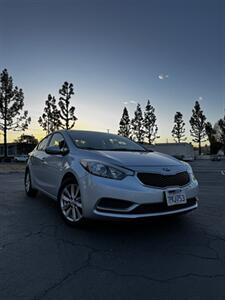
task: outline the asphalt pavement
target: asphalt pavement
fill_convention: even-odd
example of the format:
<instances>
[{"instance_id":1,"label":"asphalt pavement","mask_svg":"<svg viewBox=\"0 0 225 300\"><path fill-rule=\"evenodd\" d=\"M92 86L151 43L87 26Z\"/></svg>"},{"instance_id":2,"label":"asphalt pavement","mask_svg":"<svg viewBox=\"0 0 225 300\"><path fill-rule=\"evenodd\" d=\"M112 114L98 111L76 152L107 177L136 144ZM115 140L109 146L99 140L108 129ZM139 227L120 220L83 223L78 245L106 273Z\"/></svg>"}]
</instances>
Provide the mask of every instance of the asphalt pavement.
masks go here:
<instances>
[{"instance_id":1,"label":"asphalt pavement","mask_svg":"<svg viewBox=\"0 0 225 300\"><path fill-rule=\"evenodd\" d=\"M161 218L128 222L110 222L104 221L90 222L83 228L71 228L64 224L57 212L56 203L42 194L33 199L26 197L23 188L23 177L21 172L0 173L0 300L20 299L24 300L29 299L108 299L143 299L154 300L185 299L200 300L225 299L225 174L225 162L196 161L192 163L200 185L200 201L198 209L188 214L173 218Z\"/></svg>"}]
</instances>

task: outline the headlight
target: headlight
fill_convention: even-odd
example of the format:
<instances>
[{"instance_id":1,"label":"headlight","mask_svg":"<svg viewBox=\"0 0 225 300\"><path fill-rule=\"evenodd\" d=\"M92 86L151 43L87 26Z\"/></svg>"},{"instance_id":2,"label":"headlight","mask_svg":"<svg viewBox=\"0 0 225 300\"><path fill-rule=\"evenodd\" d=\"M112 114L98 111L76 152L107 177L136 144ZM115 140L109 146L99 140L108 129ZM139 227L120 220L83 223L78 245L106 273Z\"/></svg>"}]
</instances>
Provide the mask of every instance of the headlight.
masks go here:
<instances>
[{"instance_id":1,"label":"headlight","mask_svg":"<svg viewBox=\"0 0 225 300\"><path fill-rule=\"evenodd\" d=\"M197 180L194 174L192 167L190 166L191 165L185 162L184 164L186 165L188 174L189 174L191 181L196 181Z\"/></svg>"},{"instance_id":2,"label":"headlight","mask_svg":"<svg viewBox=\"0 0 225 300\"><path fill-rule=\"evenodd\" d=\"M94 175L106 178L121 180L127 176L131 176L134 175L134 172L130 170L122 168L119 168L108 165L102 162L89 160L81 160L80 162L83 167L90 173Z\"/></svg>"}]
</instances>

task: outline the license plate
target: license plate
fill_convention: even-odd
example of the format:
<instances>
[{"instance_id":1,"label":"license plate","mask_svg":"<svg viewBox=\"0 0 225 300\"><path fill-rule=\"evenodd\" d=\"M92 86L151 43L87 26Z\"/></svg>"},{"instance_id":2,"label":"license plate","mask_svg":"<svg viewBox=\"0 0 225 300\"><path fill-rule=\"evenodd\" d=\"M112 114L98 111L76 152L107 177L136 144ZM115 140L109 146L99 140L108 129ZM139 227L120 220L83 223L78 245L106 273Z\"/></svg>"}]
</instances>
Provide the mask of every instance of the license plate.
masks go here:
<instances>
[{"instance_id":1,"label":"license plate","mask_svg":"<svg viewBox=\"0 0 225 300\"><path fill-rule=\"evenodd\" d=\"M165 192L166 197L167 205L170 206L176 205L183 204L187 203L186 194L180 189L172 189L170 190L165 191Z\"/></svg>"}]
</instances>

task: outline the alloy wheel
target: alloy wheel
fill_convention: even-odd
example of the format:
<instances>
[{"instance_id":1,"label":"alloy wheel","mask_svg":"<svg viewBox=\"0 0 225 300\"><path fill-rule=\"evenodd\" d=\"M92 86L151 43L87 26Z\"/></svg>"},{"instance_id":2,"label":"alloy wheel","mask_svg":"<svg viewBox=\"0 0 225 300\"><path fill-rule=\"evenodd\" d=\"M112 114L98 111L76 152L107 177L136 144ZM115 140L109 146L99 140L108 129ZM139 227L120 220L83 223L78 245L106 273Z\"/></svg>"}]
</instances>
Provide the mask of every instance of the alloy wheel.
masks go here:
<instances>
[{"instance_id":1,"label":"alloy wheel","mask_svg":"<svg viewBox=\"0 0 225 300\"><path fill-rule=\"evenodd\" d=\"M62 191L60 199L60 206L63 214L67 220L74 223L79 221L83 217L82 208L81 197L80 192L79 185L74 183L69 183L71 184L66 185Z\"/></svg>"}]
</instances>

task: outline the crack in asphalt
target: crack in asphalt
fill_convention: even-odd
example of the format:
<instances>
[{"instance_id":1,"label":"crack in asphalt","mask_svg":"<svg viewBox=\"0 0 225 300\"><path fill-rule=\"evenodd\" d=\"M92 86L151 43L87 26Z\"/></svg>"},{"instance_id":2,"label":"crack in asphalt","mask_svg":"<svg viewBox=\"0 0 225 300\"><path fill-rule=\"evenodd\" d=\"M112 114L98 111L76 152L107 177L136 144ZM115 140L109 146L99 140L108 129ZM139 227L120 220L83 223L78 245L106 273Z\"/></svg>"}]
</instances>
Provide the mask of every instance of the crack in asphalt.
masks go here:
<instances>
[{"instance_id":1,"label":"crack in asphalt","mask_svg":"<svg viewBox=\"0 0 225 300\"><path fill-rule=\"evenodd\" d=\"M210 239L208 234L206 234L206 235L208 239L207 244L202 247L207 248L213 252L214 252L215 255L214 256L210 256L194 254L190 252L175 252L179 255L185 255L194 257L207 260L213 260L218 261L222 264L225 264L225 261L222 259L221 259L220 255L216 249L211 245L212 243L218 240L225 241L225 239L217 236L212 235L211 234Z\"/></svg>"},{"instance_id":2,"label":"crack in asphalt","mask_svg":"<svg viewBox=\"0 0 225 300\"><path fill-rule=\"evenodd\" d=\"M207 279L218 278L225 278L225 273L210 275L194 273L188 273L171 277L164 279L155 278L150 276L138 274L126 273L121 273L114 270L97 266L92 266L92 268L106 272L110 272L113 273L118 276L123 277L127 277L142 278L147 280L156 282L161 283L167 283L171 281L176 280L183 279L189 277L194 277Z\"/></svg>"},{"instance_id":3,"label":"crack in asphalt","mask_svg":"<svg viewBox=\"0 0 225 300\"><path fill-rule=\"evenodd\" d=\"M225 278L225 273L210 275L203 274L193 273L192 272L175 276L164 279L161 279L141 274L127 273L119 272L109 268L105 268L98 265L95 265L91 264L92 259L93 255L97 253L102 251L94 250L89 253L88 256L83 265L71 272L70 272L61 279L43 291L37 296L36 296L32 299L36 300L40 300L44 298L50 293L56 289L63 286L67 281L75 276L80 272L86 269L91 269L103 272L108 272L114 275L114 276L140 279L162 284L166 284L172 281L176 280L180 280L192 277L200 279L206 279Z\"/></svg>"},{"instance_id":4,"label":"crack in asphalt","mask_svg":"<svg viewBox=\"0 0 225 300\"><path fill-rule=\"evenodd\" d=\"M76 276L79 272L90 266L91 259L93 254L100 251L96 250L92 250L87 254L87 258L84 262L80 267L75 269L71 272L67 273L63 278L53 284L49 287L47 288L38 295L33 298L34 300L38 300L42 299L53 290L59 287L60 287L68 280L72 277Z\"/></svg>"},{"instance_id":5,"label":"crack in asphalt","mask_svg":"<svg viewBox=\"0 0 225 300\"><path fill-rule=\"evenodd\" d=\"M37 236L41 236L53 239L56 242L60 242L76 247L81 247L94 251L101 251L105 252L107 251L109 252L113 250L107 249L100 249L96 247L91 246L88 244L80 243L72 241L62 237L56 237L56 234L51 235L43 231L47 228L52 227L57 229L58 225L52 225L46 224L38 231L34 232L32 231L27 233L22 237L14 241L3 244L0 245L0 249L3 249L9 246L13 245L32 237ZM190 252L182 251L175 251L174 253L178 255L185 255L208 260L220 260L220 256L214 247L211 246L211 243L219 240L225 242L225 236L224 238L220 236L206 233L205 234L208 238L208 240L207 245L202 246L211 250L215 253L215 256L208 256L195 254Z\"/></svg>"},{"instance_id":6,"label":"crack in asphalt","mask_svg":"<svg viewBox=\"0 0 225 300\"><path fill-rule=\"evenodd\" d=\"M124 277L134 278L146 280L158 283L167 283L171 281L183 279L191 277L206 279L225 278L225 273L217 274L212 275L208 274L188 273L175 276L164 279L161 279L142 274L128 273L119 272L109 268L105 268L98 265L92 263L93 256L98 253L111 253L113 249L100 249L87 244L75 242L65 238L56 236L58 225L53 224L51 225L47 224L43 224L40 230L35 232L32 231L27 233L22 237L15 241L0 245L0 248L4 248L32 237L37 236L42 236L53 239L53 241L58 242L69 245L75 247L82 247L88 249L89 253L87 254L87 258L81 266L68 273L60 279L40 293L39 295L34 297L33 299L38 300L42 299L46 296L52 291L62 286L71 278L75 276L80 272L86 269L90 269L97 270L103 272L109 272L115 276ZM180 255L185 255L195 257L200 259L209 260L215 260L219 261L224 265L224 261L221 259L219 254L214 247L212 247L211 243L219 240L225 242L225 238L217 235L210 234L203 232L208 239L207 245L202 246L215 252L215 256L210 256L200 255L192 253L179 251L175 252L175 254ZM50 234L46 233L45 230L50 227L55 228L55 234Z\"/></svg>"},{"instance_id":7,"label":"crack in asphalt","mask_svg":"<svg viewBox=\"0 0 225 300\"><path fill-rule=\"evenodd\" d=\"M87 258L81 266L68 273L62 278L47 288L38 295L33 298L35 300L40 300L44 298L49 294L56 289L61 287L72 278L78 275L78 274L86 269L91 270L96 270L102 272L107 272L119 277L134 278L153 282L162 284L166 284L172 281L176 280L180 280L189 278L208 279L225 278L225 273L213 274L202 274L191 272L175 276L170 277L163 279L152 277L147 275L131 273L127 273L119 272L110 268L105 268L96 264L92 262L94 255L101 253L111 253L113 249L99 249L86 244L79 243L68 240L64 238L57 238L51 235L44 233L42 234L49 238L54 238L55 242L56 241L68 244L74 247L83 247L90 250L88 254L87 253ZM216 260L224 264L224 262L220 257L218 253L210 244L219 238L212 235L213 239L208 239L208 244L204 246L215 252L215 256L208 256L194 255L196 254L185 252L187 253L178 252L175 254L182 255L186 255L191 256L202 259L209 260ZM221 240L225 241L222 237Z\"/></svg>"},{"instance_id":8,"label":"crack in asphalt","mask_svg":"<svg viewBox=\"0 0 225 300\"><path fill-rule=\"evenodd\" d=\"M18 239L11 242L6 243L4 244L0 244L0 250L1 250L7 247L18 243L22 241L24 241L24 239L29 238L32 236L37 235L39 235L43 233L39 231L35 233L28 233L26 234L22 237Z\"/></svg>"},{"instance_id":9,"label":"crack in asphalt","mask_svg":"<svg viewBox=\"0 0 225 300\"><path fill-rule=\"evenodd\" d=\"M32 231L28 232L18 239L4 244L0 245L0 249L2 249L30 238L38 236L49 238L56 242L69 245L73 247L82 247L88 250L87 257L82 264L82 265L71 271L39 293L32 298L35 300L39 300L43 299L47 296L52 292L63 286L70 280L75 277L81 272L85 270L95 270L101 272L107 272L117 277L132 278L149 281L161 284L166 284L172 281L185 279L190 278L204 279L208 279L225 278L225 273L209 274L202 274L191 272L170 277L163 279L158 278L142 274L120 272L111 268L106 268L99 265L93 262L93 259L96 254L103 253L112 253L113 249L105 249L94 247L89 244L75 242L67 238L57 236L58 230L62 224L49 224L43 223L39 224L40 230L36 231ZM177 255L185 255L197 258L198 259L218 261L224 265L225 263L223 259L221 258L219 252L211 244L217 241L221 241L225 242L225 237L217 234L208 233L208 231L204 228L203 230L201 222L199 223L201 231L203 235L207 240L207 244L203 245L203 247L207 248L214 252L214 255L210 256L197 254L191 252L181 251L175 251L174 253ZM24 228L14 233L15 235L24 233ZM45 231L49 229L50 228L54 229L52 234Z\"/></svg>"},{"instance_id":10,"label":"crack in asphalt","mask_svg":"<svg viewBox=\"0 0 225 300\"><path fill-rule=\"evenodd\" d=\"M57 237L56 234L58 227L58 225L43 224L42 228L38 231L34 232L32 231L27 233L22 237L13 242L4 244L0 246L0 247L4 248L16 243L20 242L26 239L37 236L42 236L47 238L51 238L54 242L60 242L75 247L82 247L89 250L87 257L81 266L68 273L59 280L54 283L41 292L36 296L34 296L33 300L39 300L44 298L50 293L58 288L62 287L66 282L80 273L86 269L91 270L96 270L102 272L108 272L114 275L119 277L134 278L142 280L147 280L153 282L165 284L175 280L180 280L193 277L194 278L202 279L206 279L225 278L225 273L213 274L204 274L192 273L192 272L171 277L164 279L157 278L142 274L128 273L119 272L110 268L105 268L93 263L93 259L94 255L101 253L112 253L112 249L100 249L87 244L72 241L68 239L61 237ZM202 246L215 252L215 256L210 256L200 255L188 252L177 251L175 254L180 255L185 255L195 257L200 259L209 260L213 260L218 261L224 264L224 262L221 258L218 252L211 244L212 243L219 240L225 242L225 238L217 235L210 234L203 232L208 239L207 245ZM45 230L50 227L55 228L55 233L53 234L46 233Z\"/></svg>"},{"instance_id":11,"label":"crack in asphalt","mask_svg":"<svg viewBox=\"0 0 225 300\"><path fill-rule=\"evenodd\" d=\"M220 261L217 256L213 257L208 256L200 255L195 254L186 252L175 252L175 254L184 256L188 256L197 258L207 260L216 260L214 261L218 260Z\"/></svg>"}]
</instances>

